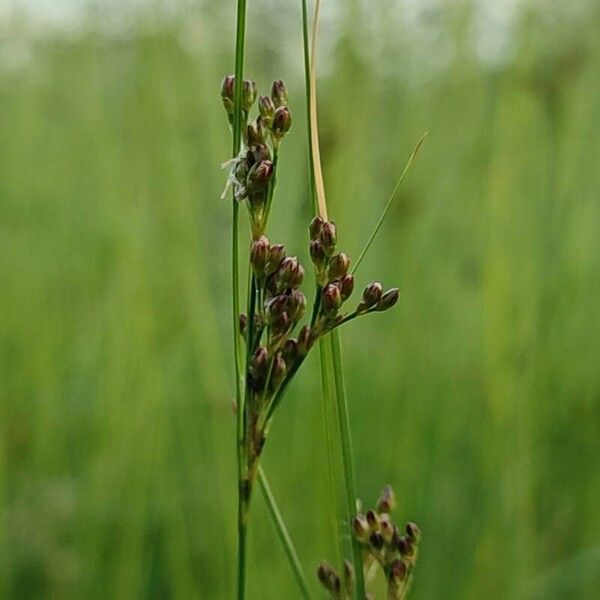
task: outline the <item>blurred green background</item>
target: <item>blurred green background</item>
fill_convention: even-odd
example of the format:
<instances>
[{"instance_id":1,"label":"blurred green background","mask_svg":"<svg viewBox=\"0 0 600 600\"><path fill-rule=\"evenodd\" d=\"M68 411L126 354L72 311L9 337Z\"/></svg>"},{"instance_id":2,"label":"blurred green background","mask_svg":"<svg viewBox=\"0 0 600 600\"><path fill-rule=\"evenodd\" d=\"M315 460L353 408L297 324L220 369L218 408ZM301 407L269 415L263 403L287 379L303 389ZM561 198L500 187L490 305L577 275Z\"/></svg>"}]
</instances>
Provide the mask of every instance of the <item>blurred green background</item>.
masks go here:
<instances>
[{"instance_id":1,"label":"blurred green background","mask_svg":"<svg viewBox=\"0 0 600 600\"><path fill-rule=\"evenodd\" d=\"M356 258L416 141L425 130L431 134L359 276L359 287L376 278L402 289L396 310L357 321L342 332L361 498L372 504L384 482L393 484L399 497L398 518L418 521L424 535L412 599L597 599L600 584L600 12L598 2L405 1L325 2L320 54L320 120L325 180L342 247ZM235 579L235 467L229 272L230 203L219 201L231 141L219 97L220 80L233 66L234 2L67 5L44 20L49 3L30 0L0 10L0 598L232 599ZM335 559L333 531L343 523L331 513L317 355L301 372L278 415L263 460L307 571L312 574L320 558ZM249 1L247 72L265 92L275 77L287 80L296 124L284 145L270 237L306 260L309 212L299 2ZM250 530L249 599L300 598L260 494L255 495Z\"/></svg>"}]
</instances>

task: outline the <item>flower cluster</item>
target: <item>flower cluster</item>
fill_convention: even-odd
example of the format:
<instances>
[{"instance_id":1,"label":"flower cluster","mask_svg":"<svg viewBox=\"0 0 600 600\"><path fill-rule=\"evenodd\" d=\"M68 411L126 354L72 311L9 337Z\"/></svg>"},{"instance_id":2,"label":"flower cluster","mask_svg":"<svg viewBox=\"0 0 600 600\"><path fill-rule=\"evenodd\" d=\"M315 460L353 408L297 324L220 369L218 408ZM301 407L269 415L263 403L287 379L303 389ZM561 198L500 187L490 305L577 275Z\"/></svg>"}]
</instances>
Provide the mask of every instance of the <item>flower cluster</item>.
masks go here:
<instances>
[{"instance_id":1,"label":"flower cluster","mask_svg":"<svg viewBox=\"0 0 600 600\"><path fill-rule=\"evenodd\" d=\"M382 491L377 504L377 508L356 515L352 523L353 535L363 548L363 568L368 571L373 565L379 565L383 571L387 582L387 600L401 600L405 598L408 591L417 556L420 533L419 527L411 522L406 522L402 532L393 522L390 516L395 504L395 496L391 486L387 485ZM317 573L319 580L330 593L330 597L336 600L352 599L353 581L351 567L347 560L344 564L344 574L341 578L332 566L325 563L320 563Z\"/></svg>"},{"instance_id":2,"label":"flower cluster","mask_svg":"<svg viewBox=\"0 0 600 600\"><path fill-rule=\"evenodd\" d=\"M251 442L250 456L257 459L263 447L271 418L289 383L316 340L338 326L358 316L375 311L382 311L392 307L398 301L398 290L394 288L384 293L380 283L374 282L366 287L354 311L347 313L341 312L343 305L350 297L354 289L354 277L349 272L350 260L344 252L336 253L337 236L335 224L316 217L310 224L310 251L318 284L309 324L299 325L306 312L307 299L300 289L306 272L296 256L287 256L284 244L271 244L264 234L251 243L250 262L252 270L251 293L253 318L250 324L246 315L240 316L240 328L247 345L249 360L246 379L250 395L247 409L249 413L249 438ZM292 336L298 327L297 337Z\"/></svg>"},{"instance_id":3,"label":"flower cluster","mask_svg":"<svg viewBox=\"0 0 600 600\"><path fill-rule=\"evenodd\" d=\"M259 113L254 120L248 123L249 113L256 101L257 95L257 86L253 81L244 80L242 86L242 109L244 146L238 157L224 164L231 167L227 185L233 187L235 198L240 201L248 198L254 239L258 239L264 231L271 204L278 149L281 142L290 129L292 120L290 111L287 105L287 90L284 82L280 80L273 82L270 96L261 96L258 100ZM233 122L235 77L230 74L224 78L221 89L221 97L230 122Z\"/></svg>"},{"instance_id":4,"label":"flower cluster","mask_svg":"<svg viewBox=\"0 0 600 600\"><path fill-rule=\"evenodd\" d=\"M399 290L395 288L390 289L384 293L382 285L378 282L373 282L364 289L361 299L354 311L345 314L340 312L345 302L349 300L354 290L354 277L350 272L350 258L345 252L336 253L337 237L337 229L333 222L325 221L317 215L309 225L310 240L310 254L315 270L316 279L319 286L320 294L316 308L314 327L316 333L321 334L358 316L371 312L388 310L397 303L399 296Z\"/></svg>"},{"instance_id":5,"label":"flower cluster","mask_svg":"<svg viewBox=\"0 0 600 600\"><path fill-rule=\"evenodd\" d=\"M250 111L257 100L257 88L254 82L245 79L242 84L242 106L243 144L239 156L228 163L231 167L228 182L237 201L247 201L252 237L249 253L250 277L247 312L239 318L240 332L246 344L246 360L244 368L243 437L240 443L245 465L244 486L249 499L259 460L274 414L290 383L316 341L336 327L364 314L389 309L398 301L398 290L393 288L385 292L379 282L373 282L366 287L353 311L343 312L344 303L348 302L354 290L354 277L350 271L350 258L343 252L336 252L337 232L335 224L317 217L309 224L310 250L317 285L309 316L306 320L307 298L300 289L305 277L305 269L295 256L288 256L284 244L271 244L265 233L276 181L275 176L280 145L291 124L286 85L280 80L273 82L270 96L263 96L258 99L259 113L253 121L248 121ZM222 83L221 96L231 124L233 120L235 78L227 75Z\"/></svg>"}]
</instances>

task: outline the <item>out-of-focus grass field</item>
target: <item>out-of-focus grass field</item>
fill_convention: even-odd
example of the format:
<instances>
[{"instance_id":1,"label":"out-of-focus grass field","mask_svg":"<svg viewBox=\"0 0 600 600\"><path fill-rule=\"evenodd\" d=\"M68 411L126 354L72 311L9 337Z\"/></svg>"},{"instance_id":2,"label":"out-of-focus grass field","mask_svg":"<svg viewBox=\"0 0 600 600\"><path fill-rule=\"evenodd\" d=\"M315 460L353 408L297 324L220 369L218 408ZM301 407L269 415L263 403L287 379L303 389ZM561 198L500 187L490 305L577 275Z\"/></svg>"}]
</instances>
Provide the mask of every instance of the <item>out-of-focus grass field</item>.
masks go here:
<instances>
[{"instance_id":1,"label":"out-of-focus grass field","mask_svg":"<svg viewBox=\"0 0 600 600\"><path fill-rule=\"evenodd\" d=\"M378 8L344 7L324 21L320 114L325 177L342 247L356 258L415 142L426 129L431 134L360 274L359 289L374 277L403 290L396 310L357 321L342 333L361 498L373 503L383 483L393 483L399 498L398 519L415 519L425 532L412 599L598 599L600 580L600 14L593 1L560 11L550 3L518 15L507 59L491 64L477 58L471 37L475 19L465 3L444 3L421 18L436 33L425 35L402 18L402 7L382 0ZM221 77L233 67L233 2L188 11L181 20L142 19L124 35L91 30L39 36L17 23L3 29L0 51L0 597L20 599L232 598L235 578L235 464L229 280L230 203L219 201L230 140L218 93ZM335 559L332 529L343 525L331 517L317 356L303 370L278 414L263 460L310 575L321 558ZM306 259L308 207L299 7L290 2L276 12L250 1L247 71L264 90L276 76L288 80L295 125L284 145L270 237ZM300 598L259 493L253 500L249 563L249 599Z\"/></svg>"}]
</instances>

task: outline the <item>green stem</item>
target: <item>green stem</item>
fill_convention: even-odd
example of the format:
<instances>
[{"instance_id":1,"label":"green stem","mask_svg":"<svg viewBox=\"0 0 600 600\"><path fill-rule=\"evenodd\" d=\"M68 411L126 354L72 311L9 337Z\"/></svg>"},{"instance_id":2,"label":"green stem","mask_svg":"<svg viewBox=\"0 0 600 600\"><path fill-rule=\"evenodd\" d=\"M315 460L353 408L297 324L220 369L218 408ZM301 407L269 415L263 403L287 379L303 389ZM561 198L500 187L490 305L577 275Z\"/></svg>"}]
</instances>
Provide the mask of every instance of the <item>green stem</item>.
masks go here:
<instances>
[{"instance_id":1,"label":"green stem","mask_svg":"<svg viewBox=\"0 0 600 600\"><path fill-rule=\"evenodd\" d=\"M317 283L316 286L315 297L313 305L313 309L311 317L310 325L311 329L313 328L319 315L321 303L322 286Z\"/></svg>"},{"instance_id":2,"label":"green stem","mask_svg":"<svg viewBox=\"0 0 600 600\"><path fill-rule=\"evenodd\" d=\"M245 595L247 519L247 510L245 477L245 404L242 392L242 355L239 325L239 210L238 201L233 197L232 231L232 301L234 336L234 349L236 389L237 424L236 430L237 444L238 479L238 553L237 596L238 600L243 600ZM235 62L234 113L232 143L232 157L236 158L240 152L242 128L242 90L244 63L245 31L246 21L246 0L238 0L237 9L237 16Z\"/></svg>"},{"instance_id":3,"label":"green stem","mask_svg":"<svg viewBox=\"0 0 600 600\"><path fill-rule=\"evenodd\" d=\"M332 451L334 447L333 441L335 417L331 414L336 406L333 398L330 349L326 339L322 338L319 341L319 357L321 376L321 383L323 400L322 405L327 455L329 494L328 502L330 509L330 516L332 524L332 538L334 542L336 564L342 565L343 550L339 533L338 520L338 514L339 510L336 491L337 483L335 464L337 458Z\"/></svg>"},{"instance_id":4,"label":"green stem","mask_svg":"<svg viewBox=\"0 0 600 600\"><path fill-rule=\"evenodd\" d=\"M349 413L338 331L334 329L329 336L331 346L336 398L340 435L345 486L346 511L347 515L346 524L350 528L351 522L356 512L356 492L351 434ZM359 542L352 536L353 561L356 580L356 596L358 600L364 600L366 595L363 569L362 564L362 552Z\"/></svg>"},{"instance_id":5,"label":"green stem","mask_svg":"<svg viewBox=\"0 0 600 600\"><path fill-rule=\"evenodd\" d=\"M245 492L244 482L241 480L239 487L238 518L238 568L237 591L237 596L238 600L243 600L245 596L245 585L247 537L248 504L242 499Z\"/></svg>"},{"instance_id":6,"label":"green stem","mask_svg":"<svg viewBox=\"0 0 600 600\"><path fill-rule=\"evenodd\" d=\"M420 139L410 156L399 178L396 183L392 192L386 203L382 212L377 222L364 247L350 272L354 274L366 255L370 247L382 226L387 216L389 210L403 181L417 156L421 146L428 134L427 131Z\"/></svg>"},{"instance_id":7,"label":"green stem","mask_svg":"<svg viewBox=\"0 0 600 600\"><path fill-rule=\"evenodd\" d=\"M263 469L259 465L258 470L258 477L261 489L270 514L276 527L277 533L282 544L303 595L306 600L310 600L312 596L296 549L287 528L280 510L273 495L268 481Z\"/></svg>"}]
</instances>

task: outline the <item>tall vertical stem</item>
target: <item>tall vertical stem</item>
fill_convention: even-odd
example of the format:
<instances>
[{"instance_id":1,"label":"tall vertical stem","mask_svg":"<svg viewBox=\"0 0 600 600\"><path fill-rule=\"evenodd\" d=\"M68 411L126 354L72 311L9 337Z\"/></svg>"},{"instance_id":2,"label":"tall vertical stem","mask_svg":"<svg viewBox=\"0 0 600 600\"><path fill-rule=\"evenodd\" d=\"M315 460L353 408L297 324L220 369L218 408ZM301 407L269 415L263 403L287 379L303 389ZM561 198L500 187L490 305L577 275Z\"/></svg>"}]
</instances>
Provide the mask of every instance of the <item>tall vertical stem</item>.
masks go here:
<instances>
[{"instance_id":1,"label":"tall vertical stem","mask_svg":"<svg viewBox=\"0 0 600 600\"><path fill-rule=\"evenodd\" d=\"M350 419L340 346L338 330L333 330L330 335L330 340L333 359L333 366L337 407L344 474L347 521L349 528L356 511L356 491ZM356 585L356 592L358 600L364 600L366 594L364 576L362 565L362 549L357 539L352 535L353 564L355 569Z\"/></svg>"},{"instance_id":2,"label":"tall vertical stem","mask_svg":"<svg viewBox=\"0 0 600 600\"><path fill-rule=\"evenodd\" d=\"M239 324L239 210L238 201L234 197L232 201L233 205L232 214L232 299L235 375L237 422L236 435L237 441L238 483L238 555L237 596L238 600L243 600L245 595L246 551L247 525L247 511L245 475L245 405L242 390L242 354ZM232 145L232 157L236 158L240 152L242 131L242 93L244 61L246 12L246 0L238 0L237 12L235 63L234 111Z\"/></svg>"}]
</instances>

